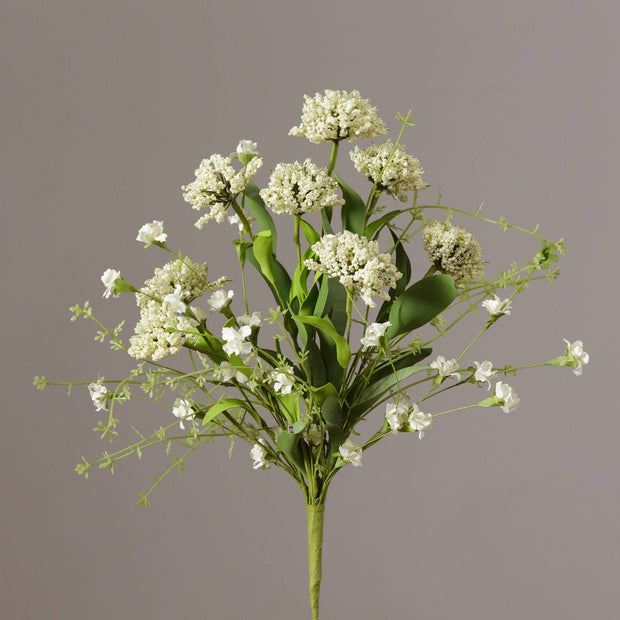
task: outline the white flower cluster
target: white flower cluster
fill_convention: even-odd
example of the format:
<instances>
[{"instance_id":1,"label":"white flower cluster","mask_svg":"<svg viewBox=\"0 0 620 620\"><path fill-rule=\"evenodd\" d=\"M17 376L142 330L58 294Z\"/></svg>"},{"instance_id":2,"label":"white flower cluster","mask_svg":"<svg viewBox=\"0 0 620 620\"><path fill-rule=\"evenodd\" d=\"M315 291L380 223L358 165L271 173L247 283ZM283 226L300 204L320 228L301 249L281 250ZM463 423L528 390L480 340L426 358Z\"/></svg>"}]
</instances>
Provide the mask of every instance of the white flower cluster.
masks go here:
<instances>
[{"instance_id":1,"label":"white flower cluster","mask_svg":"<svg viewBox=\"0 0 620 620\"><path fill-rule=\"evenodd\" d=\"M116 279L120 277L121 275L120 271L109 268L101 275L101 280L105 287L105 290L103 294L103 298L109 298L113 293L116 297L115 286L116 288Z\"/></svg>"},{"instance_id":2,"label":"white flower cluster","mask_svg":"<svg viewBox=\"0 0 620 620\"><path fill-rule=\"evenodd\" d=\"M375 183L378 190L387 192L391 196L403 202L407 202L408 196L404 192L424 190L429 186L422 179L424 171L419 160L400 149L396 149L390 158L394 146L390 139L381 144L373 144L361 150L358 146L350 152L350 156L357 170L374 184Z\"/></svg>"},{"instance_id":3,"label":"white flower cluster","mask_svg":"<svg viewBox=\"0 0 620 620\"><path fill-rule=\"evenodd\" d=\"M517 407L520 401L520 399L514 391L512 387L505 383L498 381L495 387L495 397L500 401L499 403L503 412L506 413L514 411Z\"/></svg>"},{"instance_id":4,"label":"white flower cluster","mask_svg":"<svg viewBox=\"0 0 620 620\"><path fill-rule=\"evenodd\" d=\"M446 360L444 356L439 355L436 360L430 363L430 367L438 371L438 376L445 378L453 375L458 382L461 378L459 371L459 363L454 359Z\"/></svg>"},{"instance_id":5,"label":"white flower cluster","mask_svg":"<svg viewBox=\"0 0 620 620\"><path fill-rule=\"evenodd\" d=\"M195 412L192 406L191 402L185 399L177 398L173 404L173 408L172 411L173 415L179 419L179 425L182 430L186 429L183 423L184 420L190 420L195 418Z\"/></svg>"},{"instance_id":6,"label":"white flower cluster","mask_svg":"<svg viewBox=\"0 0 620 620\"><path fill-rule=\"evenodd\" d=\"M375 307L376 303L372 300L373 295L377 295L384 300L389 300L389 294L381 288L384 286L395 287L397 281L402 275L397 269L389 254L379 252L378 242L369 240L349 231L344 231L337 234L330 234L326 235L312 246L312 250L316 253L319 262L309 259L303 263L309 268L336 278L347 288L352 289L360 293L363 300L368 306Z\"/></svg>"},{"instance_id":7,"label":"white flower cluster","mask_svg":"<svg viewBox=\"0 0 620 620\"><path fill-rule=\"evenodd\" d=\"M188 303L202 295L205 291L223 286L226 279L222 278L214 282L209 282L207 278L208 271L206 263L200 264L195 263L189 258L173 260L160 268L155 269L154 276L145 282L145 286L136 295L137 303L141 310L141 317L135 328L135 334L130 339L129 355L138 359L151 358L155 361L179 352L185 341L184 332L194 326L195 322L189 317L177 314L185 311ZM198 308L192 307L192 311L198 319L202 319L207 315Z\"/></svg>"},{"instance_id":8,"label":"white flower cluster","mask_svg":"<svg viewBox=\"0 0 620 620\"><path fill-rule=\"evenodd\" d=\"M583 343L580 339L570 344L569 340L564 339L567 345L566 354L572 361L574 365L573 373L577 376L583 375L583 365L588 364L590 359L589 354L584 349Z\"/></svg>"},{"instance_id":9,"label":"white flower cluster","mask_svg":"<svg viewBox=\"0 0 620 620\"><path fill-rule=\"evenodd\" d=\"M264 470L269 469L269 464L266 459L267 455L267 450L266 450L264 441L261 437L250 451L250 457L253 462L253 470Z\"/></svg>"},{"instance_id":10,"label":"white flower cluster","mask_svg":"<svg viewBox=\"0 0 620 620\"><path fill-rule=\"evenodd\" d=\"M351 463L354 467L358 467L362 465L362 458L363 456L362 447L354 441L349 438L348 437L339 448L339 452L343 460Z\"/></svg>"},{"instance_id":11,"label":"white flower cluster","mask_svg":"<svg viewBox=\"0 0 620 620\"><path fill-rule=\"evenodd\" d=\"M262 165L263 161L261 155L257 154L250 159L247 164L237 171L233 166L233 155L225 157L217 153L207 159L203 159L199 167L195 172L196 180L188 185L182 186L184 199L197 210L209 207L209 212L197 220L195 226L200 229L209 221L214 220L219 223L223 222L225 217L227 208L245 188L251 179Z\"/></svg>"},{"instance_id":12,"label":"white flower cluster","mask_svg":"<svg viewBox=\"0 0 620 620\"><path fill-rule=\"evenodd\" d=\"M350 92L338 90L326 90L324 94L318 93L312 98L305 94L300 126L293 127L288 135L303 136L315 144L346 139L351 142L355 140L375 137L385 135L388 130L383 121L376 116L377 108L370 105L369 100L361 98L360 93L356 90Z\"/></svg>"},{"instance_id":13,"label":"white flower cluster","mask_svg":"<svg viewBox=\"0 0 620 620\"><path fill-rule=\"evenodd\" d=\"M509 299L501 300L498 295L494 295L493 298L489 298L483 301L481 305L488 311L491 316L495 316L499 317L503 315L510 315L513 308Z\"/></svg>"},{"instance_id":14,"label":"white flower cluster","mask_svg":"<svg viewBox=\"0 0 620 620\"><path fill-rule=\"evenodd\" d=\"M278 164L271 175L268 186L259 192L266 205L276 214L297 214L318 211L329 206L344 205L344 200L338 197L338 184L335 180L328 176L326 168L320 168L308 158L301 165L299 162Z\"/></svg>"},{"instance_id":15,"label":"white flower cluster","mask_svg":"<svg viewBox=\"0 0 620 620\"><path fill-rule=\"evenodd\" d=\"M416 403L412 404L407 396L400 396L397 401L391 401L387 403L385 418L393 433L397 434L407 423L412 431L418 431L420 440L424 437L426 431L430 430L432 426L432 416L423 412Z\"/></svg>"},{"instance_id":16,"label":"white flower cluster","mask_svg":"<svg viewBox=\"0 0 620 620\"><path fill-rule=\"evenodd\" d=\"M440 271L453 277L457 288L462 286L461 280L474 280L481 272L484 265L481 255L481 249L480 245L473 235L462 227L445 222L436 221L424 228L423 235L424 245L430 260Z\"/></svg>"},{"instance_id":17,"label":"white flower cluster","mask_svg":"<svg viewBox=\"0 0 620 620\"><path fill-rule=\"evenodd\" d=\"M392 324L389 322L385 322L383 323L372 323L366 327L364 335L360 340L360 342L363 346L362 351L366 351L369 347L374 347L379 346L380 340L384 335L387 329Z\"/></svg>"}]
</instances>

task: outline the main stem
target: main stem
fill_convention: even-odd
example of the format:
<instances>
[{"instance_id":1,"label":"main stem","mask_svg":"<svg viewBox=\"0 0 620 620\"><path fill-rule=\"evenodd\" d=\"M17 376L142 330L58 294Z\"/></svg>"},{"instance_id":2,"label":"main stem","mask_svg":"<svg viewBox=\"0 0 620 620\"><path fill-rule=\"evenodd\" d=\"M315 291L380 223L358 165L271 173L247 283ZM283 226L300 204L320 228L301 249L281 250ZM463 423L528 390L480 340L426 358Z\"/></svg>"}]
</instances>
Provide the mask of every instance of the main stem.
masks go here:
<instances>
[{"instance_id":1,"label":"main stem","mask_svg":"<svg viewBox=\"0 0 620 620\"><path fill-rule=\"evenodd\" d=\"M309 592L312 616L312 620L319 620L319 606L320 586L322 574L322 553L323 531L324 515L325 503L318 504L306 504L308 531L308 556L309 578Z\"/></svg>"}]
</instances>

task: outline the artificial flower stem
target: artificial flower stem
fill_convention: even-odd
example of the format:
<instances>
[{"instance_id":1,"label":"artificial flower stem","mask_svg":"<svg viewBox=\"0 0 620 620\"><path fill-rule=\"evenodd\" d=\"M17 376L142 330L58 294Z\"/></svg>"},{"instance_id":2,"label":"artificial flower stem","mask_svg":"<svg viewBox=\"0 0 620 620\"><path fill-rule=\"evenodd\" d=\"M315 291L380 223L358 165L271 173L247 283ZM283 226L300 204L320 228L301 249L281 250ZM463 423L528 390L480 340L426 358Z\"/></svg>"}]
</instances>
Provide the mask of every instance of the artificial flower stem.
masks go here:
<instances>
[{"instance_id":1,"label":"artificial flower stem","mask_svg":"<svg viewBox=\"0 0 620 620\"><path fill-rule=\"evenodd\" d=\"M339 141L333 140L332 146L328 168L328 173L327 171L328 176L331 176L334 169L338 153Z\"/></svg>"},{"instance_id":2,"label":"artificial flower stem","mask_svg":"<svg viewBox=\"0 0 620 620\"><path fill-rule=\"evenodd\" d=\"M426 278L434 274L438 269L435 265L431 265L431 266L425 274L422 279Z\"/></svg>"},{"instance_id":3,"label":"artificial flower stem","mask_svg":"<svg viewBox=\"0 0 620 620\"><path fill-rule=\"evenodd\" d=\"M301 251L300 240L300 222L301 218L300 214L294 214L294 242L297 249L297 253L298 263L301 269L302 263Z\"/></svg>"},{"instance_id":4,"label":"artificial flower stem","mask_svg":"<svg viewBox=\"0 0 620 620\"><path fill-rule=\"evenodd\" d=\"M232 205L235 212L238 216L243 224L245 232L247 232L248 236L252 239L254 238L251 230L251 226L245 214L241 208L233 200Z\"/></svg>"},{"instance_id":5,"label":"artificial flower stem","mask_svg":"<svg viewBox=\"0 0 620 620\"><path fill-rule=\"evenodd\" d=\"M325 506L324 502L319 504L306 504L307 515L308 555L309 579L309 592L311 608L311 616L312 620L319 620L319 606L320 586L322 575L322 554L324 511Z\"/></svg>"}]
</instances>

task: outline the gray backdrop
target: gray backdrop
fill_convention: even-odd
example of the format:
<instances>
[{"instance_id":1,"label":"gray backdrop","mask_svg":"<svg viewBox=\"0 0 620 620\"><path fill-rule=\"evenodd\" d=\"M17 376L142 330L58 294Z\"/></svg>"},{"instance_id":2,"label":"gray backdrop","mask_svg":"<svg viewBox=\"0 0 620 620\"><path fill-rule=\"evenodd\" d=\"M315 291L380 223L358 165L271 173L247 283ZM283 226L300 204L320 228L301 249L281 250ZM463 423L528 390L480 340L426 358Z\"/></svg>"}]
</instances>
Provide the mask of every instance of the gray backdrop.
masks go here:
<instances>
[{"instance_id":1,"label":"gray backdrop","mask_svg":"<svg viewBox=\"0 0 620 620\"><path fill-rule=\"evenodd\" d=\"M227 459L227 444L214 445L193 456L183 477L163 482L149 511L136 505L136 497L168 463L160 452L119 463L115 475L95 470L87 482L71 471L82 455L92 458L112 448L90 431L98 419L84 387L68 399L61 387L38 393L30 386L35 373L53 379L113 378L130 367L129 361L94 341L91 324L69 322L68 306L90 299L106 322L136 317L133 300L101 301L100 273L113 266L138 283L166 258L134 241L138 227L152 219L165 219L170 244L210 263L212 275L234 274L230 226L193 229L195 216L179 192L202 157L232 151L240 137L257 140L269 166L309 155L326 162L327 150L286 134L300 116L302 95L325 89L360 89L394 130L394 115L412 108L419 123L404 141L422 161L434 196L440 187L444 203L473 210L484 200L486 213L566 239L568 250L557 287L544 282L516 299L514 314L471 353L474 357L517 363L547 360L563 352L563 338L583 340L593 359L580 378L566 368L547 368L511 379L522 401L518 412L479 409L440 418L423 442L409 435L384 441L366 455L363 468L344 470L331 488L326 520L322 617L491 620L615 618L618 612L619 527L617 378L618 74L617 3L527 0L278 2L4 0L0 40L2 75L2 284L3 372L0 464L2 473L0 616L9 619L307 618L304 502L297 489L280 471L253 472L245 445ZM537 250L530 239L476 226L494 268ZM131 424L146 430L168 421L170 413L135 402L123 408L119 447L132 439Z\"/></svg>"}]
</instances>

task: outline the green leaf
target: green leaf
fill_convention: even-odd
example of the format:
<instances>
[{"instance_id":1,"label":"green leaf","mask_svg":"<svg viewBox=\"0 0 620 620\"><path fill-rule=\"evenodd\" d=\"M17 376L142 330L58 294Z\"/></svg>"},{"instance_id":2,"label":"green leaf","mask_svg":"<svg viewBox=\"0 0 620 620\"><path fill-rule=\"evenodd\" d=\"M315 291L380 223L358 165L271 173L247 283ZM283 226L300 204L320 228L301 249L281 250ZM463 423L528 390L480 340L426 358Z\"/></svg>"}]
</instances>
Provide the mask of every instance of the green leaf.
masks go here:
<instances>
[{"instance_id":1,"label":"green leaf","mask_svg":"<svg viewBox=\"0 0 620 620\"><path fill-rule=\"evenodd\" d=\"M389 315L391 325L387 330L388 338L407 333L428 323L449 306L456 297L456 291L453 280L450 276L442 274L428 277L418 281L411 286L393 302Z\"/></svg>"},{"instance_id":2,"label":"green leaf","mask_svg":"<svg viewBox=\"0 0 620 620\"><path fill-rule=\"evenodd\" d=\"M287 431L282 431L278 436L276 442L277 445L290 463L294 464L302 475L305 475L303 458L299 444L302 435L291 433Z\"/></svg>"},{"instance_id":3,"label":"green leaf","mask_svg":"<svg viewBox=\"0 0 620 620\"><path fill-rule=\"evenodd\" d=\"M371 409L375 402L379 400L396 385L413 375L421 371L430 369L430 365L418 365L420 366L405 367L379 379L365 389L359 398L355 401L349 412L348 422L348 426L352 427L367 411Z\"/></svg>"},{"instance_id":4,"label":"green leaf","mask_svg":"<svg viewBox=\"0 0 620 620\"><path fill-rule=\"evenodd\" d=\"M253 243L253 249L254 255L260 267L261 272L266 279L273 285L276 286L273 262L273 239L270 231L260 231L255 237Z\"/></svg>"},{"instance_id":5,"label":"green leaf","mask_svg":"<svg viewBox=\"0 0 620 620\"><path fill-rule=\"evenodd\" d=\"M331 383L327 383L319 387L312 387L310 388L314 393L317 402L320 406L326 401L329 396L336 397L338 396L338 392L335 386Z\"/></svg>"},{"instance_id":6,"label":"green leaf","mask_svg":"<svg viewBox=\"0 0 620 620\"><path fill-rule=\"evenodd\" d=\"M247 184L244 194L244 203L249 209L256 221L260 231L270 231L272 237L274 250L277 243L277 232L275 224L270 214L266 208L264 202L260 196L258 187L251 182Z\"/></svg>"},{"instance_id":7,"label":"green leaf","mask_svg":"<svg viewBox=\"0 0 620 620\"><path fill-rule=\"evenodd\" d=\"M265 250L266 243L262 237L259 243L262 260L269 266L268 269L273 281L271 281L263 271L262 267L256 255L256 247L249 247L247 250L247 259L263 276L270 288L278 305L284 305L289 298L291 283L291 279L285 269L277 259L272 254L270 259ZM263 233L259 233L255 238L255 240Z\"/></svg>"},{"instance_id":8,"label":"green leaf","mask_svg":"<svg viewBox=\"0 0 620 620\"><path fill-rule=\"evenodd\" d=\"M384 226L393 219L400 214L404 212L403 210L396 210L387 213L367 225L364 233L367 238L371 239L376 232L377 232Z\"/></svg>"},{"instance_id":9,"label":"green leaf","mask_svg":"<svg viewBox=\"0 0 620 620\"><path fill-rule=\"evenodd\" d=\"M365 228L366 208L364 203L360 196L350 187L336 174L333 175L335 179L341 187L345 203L342 207L341 215L343 230L348 230L359 235L364 235Z\"/></svg>"},{"instance_id":10,"label":"green leaf","mask_svg":"<svg viewBox=\"0 0 620 620\"><path fill-rule=\"evenodd\" d=\"M300 411L299 396L294 393L289 394L278 394L276 398L280 404L282 412L290 423L293 424L300 419Z\"/></svg>"},{"instance_id":11,"label":"green leaf","mask_svg":"<svg viewBox=\"0 0 620 620\"><path fill-rule=\"evenodd\" d=\"M218 402L208 408L203 417L202 424L205 425L212 421L219 414L229 409L240 407L245 409L247 405L244 401L234 398L229 398Z\"/></svg>"},{"instance_id":12,"label":"green leaf","mask_svg":"<svg viewBox=\"0 0 620 620\"><path fill-rule=\"evenodd\" d=\"M320 280L320 289L315 308L314 315L321 317L329 317L339 333L343 334L346 327L347 318L346 313L346 307L347 295L346 290L340 282L334 278L330 278L324 274Z\"/></svg>"},{"instance_id":13,"label":"green leaf","mask_svg":"<svg viewBox=\"0 0 620 620\"><path fill-rule=\"evenodd\" d=\"M395 244L395 262L397 269L404 275L398 280L397 280L395 289L389 291L392 299L399 297L404 291L411 278L412 273L410 260L397 234L389 226L389 229Z\"/></svg>"},{"instance_id":14,"label":"green leaf","mask_svg":"<svg viewBox=\"0 0 620 620\"><path fill-rule=\"evenodd\" d=\"M345 420L339 400L335 395L329 395L323 404L321 412L324 420L328 426L337 427L343 430L344 426Z\"/></svg>"},{"instance_id":15,"label":"green leaf","mask_svg":"<svg viewBox=\"0 0 620 620\"><path fill-rule=\"evenodd\" d=\"M338 364L343 368L347 368L349 362L351 357L351 353L347 342L338 332L332 323L327 319L321 318L314 316L308 316L299 315L292 317L297 321L313 326L332 339L336 346Z\"/></svg>"},{"instance_id":16,"label":"green leaf","mask_svg":"<svg viewBox=\"0 0 620 620\"><path fill-rule=\"evenodd\" d=\"M402 369L414 367L418 363L429 356L432 352L432 348L426 347L417 352L411 352L394 359L390 362L386 362L376 367L370 376L367 386L370 386L379 380L386 376ZM360 386L364 384L363 377L359 377L352 386L350 393L355 394L354 390L356 386L356 384Z\"/></svg>"},{"instance_id":17,"label":"green leaf","mask_svg":"<svg viewBox=\"0 0 620 620\"><path fill-rule=\"evenodd\" d=\"M302 219L300 219L300 225L305 237L310 245L312 245L320 240L320 236L314 229L310 224Z\"/></svg>"}]
</instances>

